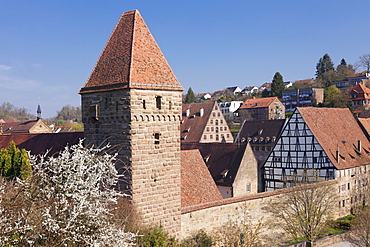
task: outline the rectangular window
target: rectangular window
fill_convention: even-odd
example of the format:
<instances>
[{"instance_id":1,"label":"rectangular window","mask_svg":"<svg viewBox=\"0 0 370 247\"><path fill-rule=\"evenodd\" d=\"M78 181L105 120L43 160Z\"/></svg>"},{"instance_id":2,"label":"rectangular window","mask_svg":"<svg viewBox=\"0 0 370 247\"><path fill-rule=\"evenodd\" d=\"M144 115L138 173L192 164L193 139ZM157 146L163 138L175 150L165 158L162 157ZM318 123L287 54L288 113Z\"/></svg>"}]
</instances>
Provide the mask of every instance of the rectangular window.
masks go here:
<instances>
[{"instance_id":1,"label":"rectangular window","mask_svg":"<svg viewBox=\"0 0 370 247\"><path fill-rule=\"evenodd\" d=\"M146 101L144 100L142 101L143 107L143 109L146 109Z\"/></svg>"},{"instance_id":2,"label":"rectangular window","mask_svg":"<svg viewBox=\"0 0 370 247\"><path fill-rule=\"evenodd\" d=\"M94 120L98 120L98 104L93 104L89 106L89 117L93 119Z\"/></svg>"},{"instance_id":3,"label":"rectangular window","mask_svg":"<svg viewBox=\"0 0 370 247\"><path fill-rule=\"evenodd\" d=\"M160 139L160 133L154 133L154 140L155 138L154 144L158 145L159 143L160 145L159 137Z\"/></svg>"},{"instance_id":4,"label":"rectangular window","mask_svg":"<svg viewBox=\"0 0 370 247\"><path fill-rule=\"evenodd\" d=\"M157 109L161 109L162 97L160 96L156 96L156 105Z\"/></svg>"}]
</instances>

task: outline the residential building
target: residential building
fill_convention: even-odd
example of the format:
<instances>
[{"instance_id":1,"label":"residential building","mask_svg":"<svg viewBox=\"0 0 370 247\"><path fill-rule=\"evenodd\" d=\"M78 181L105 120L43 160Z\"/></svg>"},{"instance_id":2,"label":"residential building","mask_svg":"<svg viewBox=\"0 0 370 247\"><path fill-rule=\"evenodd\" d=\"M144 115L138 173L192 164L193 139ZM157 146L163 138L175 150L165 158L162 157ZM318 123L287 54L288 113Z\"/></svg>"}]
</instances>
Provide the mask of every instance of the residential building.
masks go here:
<instances>
[{"instance_id":1,"label":"residential building","mask_svg":"<svg viewBox=\"0 0 370 247\"><path fill-rule=\"evenodd\" d=\"M222 102L218 104L220 109L222 113L225 118L225 120L229 122L234 120L234 113L240 106L243 102L244 101L232 101L230 102Z\"/></svg>"},{"instance_id":2,"label":"residential building","mask_svg":"<svg viewBox=\"0 0 370 247\"><path fill-rule=\"evenodd\" d=\"M293 186L298 183L305 183L336 179L338 182L338 187L341 197L340 204L341 210L348 210L357 199L350 193L351 189L364 182L361 177L370 167L370 142L360 127L352 114L348 108L336 108L298 107L295 111L284 128L282 133L264 165L264 181L266 191Z\"/></svg>"},{"instance_id":3,"label":"residential building","mask_svg":"<svg viewBox=\"0 0 370 247\"><path fill-rule=\"evenodd\" d=\"M237 94L241 93L242 89L241 88L237 86L232 86L234 87L229 87L225 88L227 89L235 95L236 94Z\"/></svg>"},{"instance_id":4,"label":"residential building","mask_svg":"<svg viewBox=\"0 0 370 247\"><path fill-rule=\"evenodd\" d=\"M181 149L184 150L199 149L205 163L223 198L236 197L260 192L262 188L261 179L261 174L258 168L258 163L254 156L254 155L249 143L239 144L241 143L181 143Z\"/></svg>"},{"instance_id":5,"label":"residential building","mask_svg":"<svg viewBox=\"0 0 370 247\"><path fill-rule=\"evenodd\" d=\"M208 100L212 98L212 96L208 93L203 93L196 95L195 100L198 101L203 100L201 99Z\"/></svg>"},{"instance_id":6,"label":"residential building","mask_svg":"<svg viewBox=\"0 0 370 247\"><path fill-rule=\"evenodd\" d=\"M248 121L244 121L236 138L234 142L237 143L244 143L246 142L250 143L251 147L258 162L261 167L267 158L276 142L277 138L279 137L286 122L286 119L278 119L276 120L266 120Z\"/></svg>"},{"instance_id":7,"label":"residential building","mask_svg":"<svg viewBox=\"0 0 370 247\"><path fill-rule=\"evenodd\" d=\"M322 88L305 88L307 89L302 89L286 90L282 91L282 102L285 106L285 111L288 112L293 112L296 107L310 107L315 105L316 104L323 103L324 101L324 89Z\"/></svg>"},{"instance_id":8,"label":"residential building","mask_svg":"<svg viewBox=\"0 0 370 247\"><path fill-rule=\"evenodd\" d=\"M199 142L203 143L220 142L233 142L233 138L226 121L218 105L215 101L208 102L187 104L182 105L181 137L181 142Z\"/></svg>"},{"instance_id":9,"label":"residential building","mask_svg":"<svg viewBox=\"0 0 370 247\"><path fill-rule=\"evenodd\" d=\"M252 87L245 87L241 92L242 94L249 95L255 93L259 92L258 91L258 87L254 86L250 86Z\"/></svg>"},{"instance_id":10,"label":"residential building","mask_svg":"<svg viewBox=\"0 0 370 247\"><path fill-rule=\"evenodd\" d=\"M36 120L31 120L19 122L10 120L3 120L2 123L0 121L0 134L24 133L52 133L53 131L49 126L40 119Z\"/></svg>"},{"instance_id":11,"label":"residential building","mask_svg":"<svg viewBox=\"0 0 370 247\"><path fill-rule=\"evenodd\" d=\"M356 110L360 107L363 106L368 106L370 103L370 89L361 83L358 83L349 90L348 91L347 93L349 94L350 98L351 99Z\"/></svg>"},{"instance_id":12,"label":"residential building","mask_svg":"<svg viewBox=\"0 0 370 247\"><path fill-rule=\"evenodd\" d=\"M277 97L258 98L252 97L245 100L236 112L238 119L241 123L245 120L246 121L262 120L281 119L285 119L285 107Z\"/></svg>"},{"instance_id":13,"label":"residential building","mask_svg":"<svg viewBox=\"0 0 370 247\"><path fill-rule=\"evenodd\" d=\"M369 85L370 83L370 74L366 72L361 72L363 73L357 73L353 75L347 76L344 80L331 83L333 84L343 92L345 92L350 88L356 85L356 84L360 84Z\"/></svg>"},{"instance_id":14,"label":"residential building","mask_svg":"<svg viewBox=\"0 0 370 247\"><path fill-rule=\"evenodd\" d=\"M271 87L272 83L267 83L267 82L263 84L259 87L258 92L260 92L260 93L266 89L266 90L270 91L271 89Z\"/></svg>"}]
</instances>

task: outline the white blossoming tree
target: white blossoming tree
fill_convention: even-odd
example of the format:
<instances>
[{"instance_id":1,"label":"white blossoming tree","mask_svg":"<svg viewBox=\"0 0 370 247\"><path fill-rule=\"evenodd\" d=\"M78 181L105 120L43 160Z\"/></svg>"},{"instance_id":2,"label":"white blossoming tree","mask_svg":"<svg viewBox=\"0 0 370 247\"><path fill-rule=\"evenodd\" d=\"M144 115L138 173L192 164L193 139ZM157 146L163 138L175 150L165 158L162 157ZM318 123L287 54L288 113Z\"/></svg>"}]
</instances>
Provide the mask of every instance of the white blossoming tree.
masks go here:
<instances>
[{"instance_id":1,"label":"white blossoming tree","mask_svg":"<svg viewBox=\"0 0 370 247\"><path fill-rule=\"evenodd\" d=\"M112 220L112 213L117 204L117 200L124 195L113 189L117 179L117 172L114 166L115 156L105 153L106 149L85 148L81 143L66 148L56 157L41 156L29 158L33 168L33 175L27 179L10 182L4 180L0 181L0 246L124 246L132 246L135 240L135 234L126 232L120 224L116 224L117 220Z\"/></svg>"}]
</instances>

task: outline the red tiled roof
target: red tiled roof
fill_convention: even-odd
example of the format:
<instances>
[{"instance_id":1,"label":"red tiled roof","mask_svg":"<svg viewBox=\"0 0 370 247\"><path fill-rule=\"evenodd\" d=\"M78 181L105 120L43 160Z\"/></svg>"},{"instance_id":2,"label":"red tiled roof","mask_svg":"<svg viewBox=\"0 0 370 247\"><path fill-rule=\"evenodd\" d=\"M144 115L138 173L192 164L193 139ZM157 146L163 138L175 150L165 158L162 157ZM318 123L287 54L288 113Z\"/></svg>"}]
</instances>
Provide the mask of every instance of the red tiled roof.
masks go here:
<instances>
[{"instance_id":1,"label":"red tiled roof","mask_svg":"<svg viewBox=\"0 0 370 247\"><path fill-rule=\"evenodd\" d=\"M181 150L181 206L186 207L219 200L223 199L207 168L198 150Z\"/></svg>"},{"instance_id":2,"label":"red tiled roof","mask_svg":"<svg viewBox=\"0 0 370 247\"><path fill-rule=\"evenodd\" d=\"M367 72L360 72L362 73L358 73L351 75L345 77L349 78L356 77L366 76Z\"/></svg>"},{"instance_id":3,"label":"red tiled roof","mask_svg":"<svg viewBox=\"0 0 370 247\"><path fill-rule=\"evenodd\" d=\"M183 141L190 142L199 142L205 127L206 127L208 121L213 108L216 102L211 102L184 104L182 106L182 118L181 131L180 135ZM200 116L200 109L203 108L203 117ZM185 116L188 109L190 112L189 117Z\"/></svg>"},{"instance_id":4,"label":"red tiled roof","mask_svg":"<svg viewBox=\"0 0 370 247\"><path fill-rule=\"evenodd\" d=\"M3 132L4 134L11 133L28 133L31 128L37 123L37 120L28 120L30 121L18 122L12 121L6 122L2 124L3 128Z\"/></svg>"},{"instance_id":5,"label":"red tiled roof","mask_svg":"<svg viewBox=\"0 0 370 247\"><path fill-rule=\"evenodd\" d=\"M329 108L307 107L297 107L297 109L321 146L329 157L331 161L337 169L344 169L370 163L370 143L352 114L348 108ZM361 143L361 150L357 149L359 140ZM336 153L339 150L340 157L338 162Z\"/></svg>"},{"instance_id":6,"label":"red tiled roof","mask_svg":"<svg viewBox=\"0 0 370 247\"><path fill-rule=\"evenodd\" d=\"M105 91L128 88L149 89L174 90L180 91L184 90L172 71L160 49L141 16L138 10L135 10L123 13L100 56L88 80L81 89L79 93L86 93L100 91Z\"/></svg>"},{"instance_id":7,"label":"red tiled roof","mask_svg":"<svg viewBox=\"0 0 370 247\"><path fill-rule=\"evenodd\" d=\"M367 95L370 95L370 89L361 83L359 83L357 84L347 91L347 93L349 93L353 92L357 93L357 97L352 99L353 100L359 100L366 99L370 99L370 96Z\"/></svg>"},{"instance_id":8,"label":"red tiled roof","mask_svg":"<svg viewBox=\"0 0 370 247\"><path fill-rule=\"evenodd\" d=\"M20 133L14 134L0 135L0 148L8 148L10 142L14 141L17 147L21 149L25 149L31 152L32 155L45 154L49 149L49 156L64 149L68 145L78 144L79 140L84 138L84 132L69 132L67 133L31 133Z\"/></svg>"},{"instance_id":9,"label":"red tiled roof","mask_svg":"<svg viewBox=\"0 0 370 247\"><path fill-rule=\"evenodd\" d=\"M210 172L212 177L216 183L216 184L221 185L231 186L234 181L244 154L246 146L246 143L241 144L233 143L181 143L181 150L199 149L200 152ZM226 170L228 171L226 177L222 176L222 173Z\"/></svg>"},{"instance_id":10,"label":"red tiled roof","mask_svg":"<svg viewBox=\"0 0 370 247\"><path fill-rule=\"evenodd\" d=\"M242 104L239 109L256 108L262 108L270 106L275 100L279 100L277 99L279 98L275 97L260 98L256 98L252 97L254 98L247 98Z\"/></svg>"}]
</instances>

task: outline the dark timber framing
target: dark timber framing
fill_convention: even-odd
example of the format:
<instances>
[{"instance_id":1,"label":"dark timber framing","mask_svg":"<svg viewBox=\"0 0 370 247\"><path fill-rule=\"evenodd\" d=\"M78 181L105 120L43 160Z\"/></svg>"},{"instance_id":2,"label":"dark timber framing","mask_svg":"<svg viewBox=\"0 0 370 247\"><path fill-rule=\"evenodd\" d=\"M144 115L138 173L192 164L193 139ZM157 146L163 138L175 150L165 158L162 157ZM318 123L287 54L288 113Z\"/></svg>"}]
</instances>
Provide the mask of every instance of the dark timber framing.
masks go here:
<instances>
[{"instance_id":1,"label":"dark timber framing","mask_svg":"<svg viewBox=\"0 0 370 247\"><path fill-rule=\"evenodd\" d=\"M298 182L311 182L335 179L335 167L307 125L299 112L296 110L285 127L280 137L266 161L264 165L264 179L265 191L269 191L292 186Z\"/></svg>"}]
</instances>

